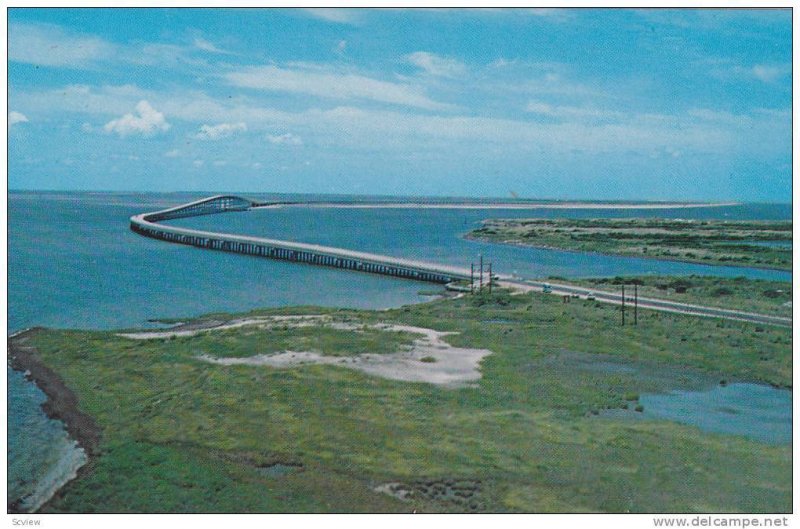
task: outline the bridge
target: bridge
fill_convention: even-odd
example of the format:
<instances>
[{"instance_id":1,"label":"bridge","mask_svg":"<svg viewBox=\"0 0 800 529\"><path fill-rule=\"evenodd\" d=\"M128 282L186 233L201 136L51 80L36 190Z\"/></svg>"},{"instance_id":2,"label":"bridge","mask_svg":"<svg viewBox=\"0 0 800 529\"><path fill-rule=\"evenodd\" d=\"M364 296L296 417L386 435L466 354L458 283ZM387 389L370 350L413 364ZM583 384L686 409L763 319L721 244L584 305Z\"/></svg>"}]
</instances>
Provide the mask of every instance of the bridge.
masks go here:
<instances>
[{"instance_id":1,"label":"bridge","mask_svg":"<svg viewBox=\"0 0 800 529\"><path fill-rule=\"evenodd\" d=\"M130 227L132 231L144 236L169 242L207 249L358 271L437 283L448 283L459 280L474 280L471 270L376 254L348 250L340 248L272 239L203 231L161 224L160 221L204 215L246 211L252 208L284 204L280 203L261 203L231 195L218 195L182 205L154 212L140 214L130 217Z\"/></svg>"}]
</instances>

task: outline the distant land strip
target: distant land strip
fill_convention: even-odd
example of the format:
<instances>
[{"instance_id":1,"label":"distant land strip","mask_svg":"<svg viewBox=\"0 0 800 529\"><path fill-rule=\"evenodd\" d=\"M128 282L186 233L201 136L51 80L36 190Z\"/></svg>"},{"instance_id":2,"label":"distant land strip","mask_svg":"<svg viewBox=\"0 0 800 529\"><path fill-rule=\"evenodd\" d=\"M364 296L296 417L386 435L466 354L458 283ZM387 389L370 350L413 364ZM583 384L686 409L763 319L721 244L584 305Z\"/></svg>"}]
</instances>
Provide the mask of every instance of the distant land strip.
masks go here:
<instances>
[{"instance_id":1,"label":"distant land strip","mask_svg":"<svg viewBox=\"0 0 800 529\"><path fill-rule=\"evenodd\" d=\"M613 203L569 202L557 203L553 202L541 203L517 202L401 202L335 202L331 201L319 202L285 202L261 205L257 208L270 208L290 206L317 208L360 209L479 209L483 210L500 209L579 209L592 210L641 209L645 210L703 208L737 206L742 204L737 202L705 203Z\"/></svg>"}]
</instances>

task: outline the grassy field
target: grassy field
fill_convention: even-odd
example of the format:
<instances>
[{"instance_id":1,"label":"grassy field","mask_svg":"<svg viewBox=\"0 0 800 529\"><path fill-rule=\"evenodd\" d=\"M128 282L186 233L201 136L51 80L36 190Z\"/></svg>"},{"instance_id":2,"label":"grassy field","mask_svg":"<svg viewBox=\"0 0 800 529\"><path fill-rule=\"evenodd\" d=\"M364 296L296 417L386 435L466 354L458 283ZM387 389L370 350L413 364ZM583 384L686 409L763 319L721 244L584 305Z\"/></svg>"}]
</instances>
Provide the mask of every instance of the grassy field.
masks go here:
<instances>
[{"instance_id":1,"label":"grassy field","mask_svg":"<svg viewBox=\"0 0 800 529\"><path fill-rule=\"evenodd\" d=\"M620 292L620 285L638 285L638 296L665 299L692 304L788 317L792 317L792 285L788 282L761 280L752 280L741 277L735 278L725 278L694 275L680 278L664 276L648 276L575 279L563 280L571 284L604 291ZM632 288L628 288L626 297L633 294ZM552 276L553 282L564 278Z\"/></svg>"},{"instance_id":2,"label":"grassy field","mask_svg":"<svg viewBox=\"0 0 800 529\"><path fill-rule=\"evenodd\" d=\"M220 366L197 360L199 352L235 357L268 349L308 347L311 328L248 334L248 327L172 339L132 340L107 332L46 330L31 337L41 356L77 394L81 409L95 418L102 429L100 452L82 478L69 484L43 511L50 512L465 512L784 512L791 511L791 447L761 444L739 437L711 434L672 422L613 418L597 412L629 406L639 393L703 387L725 381L757 381L787 387L791 385L791 330L646 311L641 311L639 327L619 327L616 307L585 301L564 304L553 295L496 293L492 296L467 296L385 311L358 311L305 308L255 311L252 315L327 314L336 321L404 324L460 333L446 337L451 345L492 350L482 363L479 383L456 389L427 384L392 381L336 366L309 365L282 370L261 366ZM348 350L347 336L319 333L312 346L336 354ZM371 348L385 337L369 336L369 344L352 332L353 346ZM407 491L405 502L378 490ZM390 336L401 349L410 336ZM233 316L213 315L223 321Z\"/></svg>"},{"instance_id":3,"label":"grassy field","mask_svg":"<svg viewBox=\"0 0 800 529\"><path fill-rule=\"evenodd\" d=\"M712 264L758 267L791 270L792 260L792 221L734 221L655 219L636 218L632 219L487 219L480 228L471 232L467 237L488 241L581 251L586 251Z\"/></svg>"}]
</instances>

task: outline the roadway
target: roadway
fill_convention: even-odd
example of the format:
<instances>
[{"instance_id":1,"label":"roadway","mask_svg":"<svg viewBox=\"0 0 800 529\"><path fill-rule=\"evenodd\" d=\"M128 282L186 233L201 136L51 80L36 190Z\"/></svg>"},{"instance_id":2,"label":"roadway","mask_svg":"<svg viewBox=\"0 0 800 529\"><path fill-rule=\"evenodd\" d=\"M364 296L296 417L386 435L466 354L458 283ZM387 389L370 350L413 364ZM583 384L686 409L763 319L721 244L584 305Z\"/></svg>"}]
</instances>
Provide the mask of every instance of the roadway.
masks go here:
<instances>
[{"instance_id":1,"label":"roadway","mask_svg":"<svg viewBox=\"0 0 800 529\"><path fill-rule=\"evenodd\" d=\"M779 316L747 312L721 308L689 304L667 300L639 296L638 301L638 308L706 317L713 317L770 325L792 327L792 319ZM576 295L586 298L590 293L594 295L595 301L622 305L622 294L559 283L501 277L497 284L502 287L524 292L536 291L541 292L546 284L551 286L551 295ZM633 310L633 297L626 293L626 304Z\"/></svg>"},{"instance_id":2,"label":"roadway","mask_svg":"<svg viewBox=\"0 0 800 529\"><path fill-rule=\"evenodd\" d=\"M306 263L355 269L388 275L444 282L474 277L470 269L320 245L289 241L203 231L182 227L159 224L159 220L234 211L243 211L257 207L277 207L289 205L313 206L313 203L257 203L231 195L220 195L155 212L131 216L131 228L143 235L181 243L242 253L264 255L263 248L276 248L290 252L288 260L298 260L296 255L307 256ZM695 305L655 298L638 297L639 308L705 317L714 317L768 325L792 327L792 318L713 307ZM588 297L591 293L598 302L622 304L622 294L566 284L522 279L504 275L496 276L496 285L523 292L542 291L545 284L550 285L551 294ZM387 204L358 204L358 207L387 207ZM323 203L321 207L341 207L328 203ZM208 245L210 241L219 242L218 246ZM223 243L235 245L230 250ZM626 296L629 303L633 301L630 296Z\"/></svg>"}]
</instances>

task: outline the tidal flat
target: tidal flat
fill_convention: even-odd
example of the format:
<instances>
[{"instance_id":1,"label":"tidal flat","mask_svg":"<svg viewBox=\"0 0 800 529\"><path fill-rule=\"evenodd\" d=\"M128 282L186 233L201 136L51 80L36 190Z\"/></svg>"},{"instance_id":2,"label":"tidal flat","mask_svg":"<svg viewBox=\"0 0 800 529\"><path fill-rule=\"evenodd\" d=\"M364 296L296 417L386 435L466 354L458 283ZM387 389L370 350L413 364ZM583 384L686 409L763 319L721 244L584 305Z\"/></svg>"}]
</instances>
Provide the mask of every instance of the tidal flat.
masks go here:
<instances>
[{"instance_id":1,"label":"tidal flat","mask_svg":"<svg viewBox=\"0 0 800 529\"><path fill-rule=\"evenodd\" d=\"M567 303L552 295L494 292L380 311L295 307L203 316L190 324L197 328L251 319L321 315L344 326L277 328L273 345L269 328L247 326L143 339L120 336L120 331L38 330L27 337L39 360L55 371L75 394L80 411L92 417L100 430L99 443L81 474L41 508L43 512L487 512L791 512L791 444L762 443L742 435L717 434L669 420L637 420L603 415L602 411L638 407L639 395L697 390L719 384L744 382L792 389L791 329L641 310L638 326L619 326L619 308L584 300ZM205 362L202 356L243 358L285 350L308 351L337 358L366 353L376 344L385 344L375 355L390 355L411 346L417 337L377 325L436 330L449 346L490 351L479 362L479 379L465 386L400 381L336 365L313 363L283 367ZM293 472L270 472L265 469L286 467ZM420 358L419 363L435 368L436 363Z\"/></svg>"}]
</instances>

